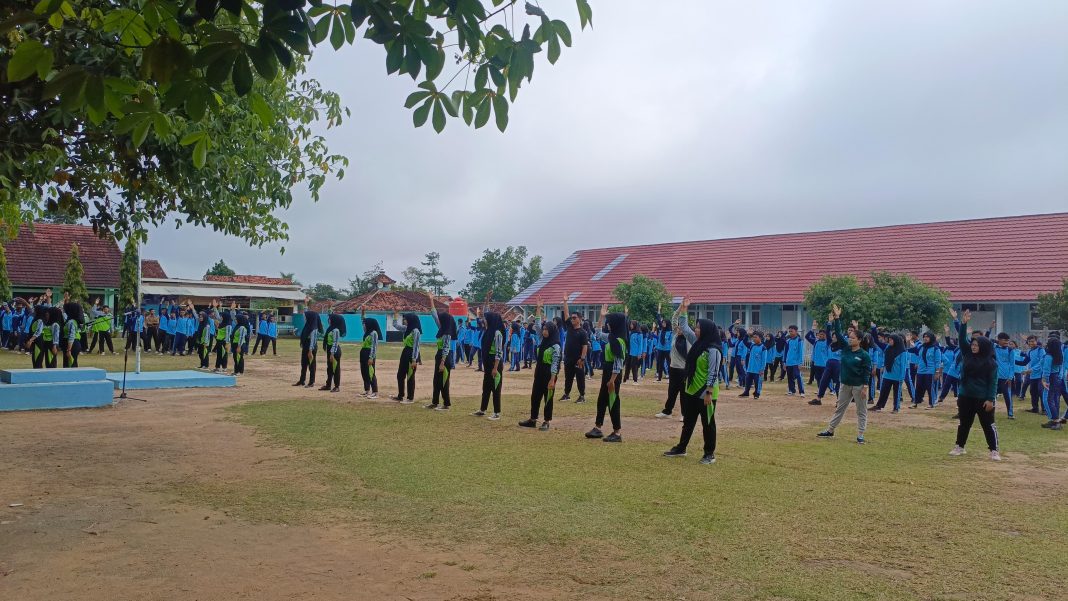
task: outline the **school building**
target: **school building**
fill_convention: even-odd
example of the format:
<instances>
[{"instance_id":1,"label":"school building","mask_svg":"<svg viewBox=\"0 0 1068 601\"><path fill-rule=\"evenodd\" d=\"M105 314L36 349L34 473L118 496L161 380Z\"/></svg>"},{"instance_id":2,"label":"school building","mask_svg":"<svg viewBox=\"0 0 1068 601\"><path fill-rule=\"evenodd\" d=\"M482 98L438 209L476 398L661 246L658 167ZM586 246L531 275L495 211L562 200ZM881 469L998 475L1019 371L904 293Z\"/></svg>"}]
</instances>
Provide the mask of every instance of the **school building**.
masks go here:
<instances>
[{"instance_id":1,"label":"school building","mask_svg":"<svg viewBox=\"0 0 1068 601\"><path fill-rule=\"evenodd\" d=\"M40 296L47 287L53 290L53 299L57 302L61 301L64 280L72 244L77 244L83 269L83 279L88 291L90 301L100 298L105 305L114 307L120 283L120 268L122 252L113 239L103 239L97 236L90 225L35 223L35 225L21 225L15 238L2 242L6 253L8 273L14 296L26 298Z\"/></svg>"},{"instance_id":2,"label":"school building","mask_svg":"<svg viewBox=\"0 0 1068 601\"><path fill-rule=\"evenodd\" d=\"M618 302L611 294L615 287L639 274L662 281L678 303L683 296L689 300L691 312L725 325L739 319L749 328L777 331L793 324L806 329L815 318L822 322L827 317L808 314L804 305L804 291L825 275L854 275L864 279L872 272L905 273L948 292L954 307L972 309L974 322L985 325L997 321L996 330L1014 333L1044 331L1034 309L1038 294L1060 290L1062 278L1068 277L1068 212L959 221L658 244L576 251L510 302L531 307L541 301L549 311L562 311L562 299L567 298L571 309L596 320L602 304Z\"/></svg>"}]
</instances>

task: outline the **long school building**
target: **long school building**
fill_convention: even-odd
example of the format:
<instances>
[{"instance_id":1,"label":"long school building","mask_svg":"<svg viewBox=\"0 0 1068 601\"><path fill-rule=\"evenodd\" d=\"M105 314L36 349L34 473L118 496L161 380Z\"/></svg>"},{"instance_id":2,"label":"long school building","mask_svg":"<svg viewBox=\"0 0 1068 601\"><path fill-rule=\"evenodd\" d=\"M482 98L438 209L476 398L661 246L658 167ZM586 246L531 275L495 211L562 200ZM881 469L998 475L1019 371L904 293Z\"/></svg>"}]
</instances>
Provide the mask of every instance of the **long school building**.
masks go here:
<instances>
[{"instance_id":1,"label":"long school building","mask_svg":"<svg viewBox=\"0 0 1068 601\"><path fill-rule=\"evenodd\" d=\"M791 325L805 326L822 317L809 314L804 306L804 291L825 275L855 275L863 279L875 270L908 274L948 292L955 307L971 309L977 324L997 323L997 330L1018 333L1044 330L1034 309L1038 294L1060 290L1062 278L1068 277L1068 213L998 218L658 244L576 251L512 300L512 304L532 306L541 301L549 311L562 311L562 299L567 298L571 309L595 320L603 303L615 303L613 288L639 274L662 281L678 303L685 296L691 304L691 314L725 324L739 319L749 328L777 331Z\"/></svg>"}]
</instances>

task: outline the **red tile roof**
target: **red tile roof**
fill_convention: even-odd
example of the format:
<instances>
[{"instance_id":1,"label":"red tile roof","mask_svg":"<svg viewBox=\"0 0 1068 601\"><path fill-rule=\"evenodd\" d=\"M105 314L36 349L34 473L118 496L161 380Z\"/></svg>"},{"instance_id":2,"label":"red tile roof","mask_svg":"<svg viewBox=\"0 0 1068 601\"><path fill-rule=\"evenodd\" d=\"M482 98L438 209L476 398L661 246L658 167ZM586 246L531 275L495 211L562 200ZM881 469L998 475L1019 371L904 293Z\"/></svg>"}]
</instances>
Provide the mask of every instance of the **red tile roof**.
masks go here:
<instances>
[{"instance_id":1,"label":"red tile roof","mask_svg":"<svg viewBox=\"0 0 1068 601\"><path fill-rule=\"evenodd\" d=\"M612 289L639 273L662 281L673 296L686 296L691 302L709 304L802 303L804 290L824 275L852 274L863 277L874 271L906 273L949 292L954 301L1033 301L1039 293L1057 291L1068 272L1068 213L1047 214L819 232L796 233L577 251L510 302L532 304L540 301L557 304L569 294L573 305L613 303Z\"/></svg>"},{"instance_id":2,"label":"red tile roof","mask_svg":"<svg viewBox=\"0 0 1068 601\"><path fill-rule=\"evenodd\" d=\"M141 260L142 278L153 278L166 279L168 277L158 260Z\"/></svg>"},{"instance_id":3,"label":"red tile roof","mask_svg":"<svg viewBox=\"0 0 1068 601\"><path fill-rule=\"evenodd\" d=\"M365 294L356 296L336 304L331 309L340 312L347 312L358 313L361 309L370 312L390 312L394 311L403 312L428 313L430 309L430 303L426 295L421 292L394 290L376 290ZM448 300L443 301L439 298L435 298L435 311L448 311Z\"/></svg>"},{"instance_id":4,"label":"red tile roof","mask_svg":"<svg viewBox=\"0 0 1068 601\"><path fill-rule=\"evenodd\" d=\"M84 280L87 288L118 288L120 281L120 267L122 252L113 239L100 239L90 226L36 223L32 227L25 225L20 227L17 237L3 244L6 250L9 278L15 287L36 286L61 286L63 282L72 243L77 243L84 272Z\"/></svg>"},{"instance_id":5,"label":"red tile roof","mask_svg":"<svg viewBox=\"0 0 1068 601\"><path fill-rule=\"evenodd\" d=\"M209 281L248 284L277 285L293 285L292 279L284 278L256 275L236 275L232 276L206 275L203 280Z\"/></svg>"}]
</instances>

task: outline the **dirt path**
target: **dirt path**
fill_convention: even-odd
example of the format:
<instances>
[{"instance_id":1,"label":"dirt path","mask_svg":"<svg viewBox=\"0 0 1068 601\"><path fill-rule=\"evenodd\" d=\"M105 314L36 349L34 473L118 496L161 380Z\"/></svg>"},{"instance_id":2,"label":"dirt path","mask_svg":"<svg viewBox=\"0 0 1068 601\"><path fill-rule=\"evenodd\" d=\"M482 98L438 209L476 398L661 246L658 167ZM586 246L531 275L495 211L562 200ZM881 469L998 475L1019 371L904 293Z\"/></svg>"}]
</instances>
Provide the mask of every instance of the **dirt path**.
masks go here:
<instances>
[{"instance_id":1,"label":"dirt path","mask_svg":"<svg viewBox=\"0 0 1068 601\"><path fill-rule=\"evenodd\" d=\"M314 480L284 449L260 445L251 429L227 419L222 409L233 404L257 400L319 398L355 403L360 375L352 361L343 370L343 394L291 387L297 371L281 358L256 359L238 388L226 390L147 391L142 396L149 402L123 401L111 409L0 414L0 598L13 600L362 599L474 600L559 598L562 591L535 591L507 576L520 560L483 549L443 549L397 537L369 523L345 521L327 525L254 524L174 497L174 485L187 482L283 482L315 487ZM760 401L744 400L726 393L718 414L724 428L783 428L824 422L834 407L814 408L776 393L774 384ZM678 421L629 414L626 423L627 437L668 440L677 435ZM454 373L453 394L465 410L480 389L482 375L463 367ZM640 407L655 407L666 386L648 381L626 388L627 398L647 399ZM878 415L874 424L946 426L917 412L898 416ZM530 373L506 374L506 394L529 395ZM572 415L558 420L557 428L588 429L590 418ZM390 382L395 365L383 361L383 399L396 385ZM523 414L522 407L509 407L508 419ZM593 401L580 411L592 417ZM420 391L423 399L428 394L424 375Z\"/></svg>"}]
</instances>

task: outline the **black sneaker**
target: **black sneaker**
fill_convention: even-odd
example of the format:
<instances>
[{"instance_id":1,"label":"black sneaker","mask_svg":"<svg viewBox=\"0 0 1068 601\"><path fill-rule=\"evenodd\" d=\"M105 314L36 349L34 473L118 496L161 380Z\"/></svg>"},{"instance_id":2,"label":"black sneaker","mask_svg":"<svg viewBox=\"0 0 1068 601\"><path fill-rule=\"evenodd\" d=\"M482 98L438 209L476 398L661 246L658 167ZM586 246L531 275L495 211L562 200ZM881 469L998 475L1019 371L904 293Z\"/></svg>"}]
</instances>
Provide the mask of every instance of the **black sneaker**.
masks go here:
<instances>
[{"instance_id":1,"label":"black sneaker","mask_svg":"<svg viewBox=\"0 0 1068 601\"><path fill-rule=\"evenodd\" d=\"M755 399L759 399L761 395L759 394L754 394L753 397Z\"/></svg>"},{"instance_id":2,"label":"black sneaker","mask_svg":"<svg viewBox=\"0 0 1068 601\"><path fill-rule=\"evenodd\" d=\"M708 454L703 456L699 463L703 465L708 465L716 463L716 458L714 454Z\"/></svg>"},{"instance_id":3,"label":"black sneaker","mask_svg":"<svg viewBox=\"0 0 1068 601\"><path fill-rule=\"evenodd\" d=\"M566 401L570 400L570 396L567 394L565 394L558 400L562 401Z\"/></svg>"},{"instance_id":4,"label":"black sneaker","mask_svg":"<svg viewBox=\"0 0 1068 601\"><path fill-rule=\"evenodd\" d=\"M473 412L470 414L473 416L481 417L486 415L485 411L479 410L477 410Z\"/></svg>"},{"instance_id":5,"label":"black sneaker","mask_svg":"<svg viewBox=\"0 0 1068 601\"><path fill-rule=\"evenodd\" d=\"M1052 420L1040 425L1043 428L1050 429L1054 427L1054 426L1059 424L1054 420Z\"/></svg>"},{"instance_id":6,"label":"black sneaker","mask_svg":"<svg viewBox=\"0 0 1068 601\"><path fill-rule=\"evenodd\" d=\"M809 400L808 405L817 406L821 406L823 402L819 399L814 399L810 401Z\"/></svg>"},{"instance_id":7,"label":"black sneaker","mask_svg":"<svg viewBox=\"0 0 1068 601\"><path fill-rule=\"evenodd\" d=\"M615 443L622 442L622 439L620 435L615 433L613 433L603 438L603 442L610 443Z\"/></svg>"},{"instance_id":8,"label":"black sneaker","mask_svg":"<svg viewBox=\"0 0 1068 601\"><path fill-rule=\"evenodd\" d=\"M749 398L749 393L743 393L739 395L738 394L738 398Z\"/></svg>"},{"instance_id":9,"label":"black sneaker","mask_svg":"<svg viewBox=\"0 0 1068 601\"><path fill-rule=\"evenodd\" d=\"M597 427L595 427L585 434L585 437L591 439L603 438L603 432Z\"/></svg>"},{"instance_id":10,"label":"black sneaker","mask_svg":"<svg viewBox=\"0 0 1068 601\"><path fill-rule=\"evenodd\" d=\"M672 447L671 449L663 453L663 456L668 457L685 457L687 454L685 450L680 450L676 447Z\"/></svg>"},{"instance_id":11,"label":"black sneaker","mask_svg":"<svg viewBox=\"0 0 1068 601\"><path fill-rule=\"evenodd\" d=\"M538 429L540 430L538 431L548 431L550 428L550 422L546 421L544 421Z\"/></svg>"},{"instance_id":12,"label":"black sneaker","mask_svg":"<svg viewBox=\"0 0 1068 601\"><path fill-rule=\"evenodd\" d=\"M1033 408L1031 409L1027 409L1026 411L1030 413L1035 413L1035 414L1039 413L1039 410L1037 408Z\"/></svg>"},{"instance_id":13,"label":"black sneaker","mask_svg":"<svg viewBox=\"0 0 1068 601\"><path fill-rule=\"evenodd\" d=\"M817 434L818 437L823 438L830 438L834 436L834 432L829 430L825 430Z\"/></svg>"},{"instance_id":14,"label":"black sneaker","mask_svg":"<svg viewBox=\"0 0 1068 601\"><path fill-rule=\"evenodd\" d=\"M530 419L519 422L518 425L519 427L530 428L534 428L537 426L537 422L533 419Z\"/></svg>"},{"instance_id":15,"label":"black sneaker","mask_svg":"<svg viewBox=\"0 0 1068 601\"><path fill-rule=\"evenodd\" d=\"M580 396L575 402L575 404L579 404L587 402L584 396L585 395L580 395Z\"/></svg>"},{"instance_id":16,"label":"black sneaker","mask_svg":"<svg viewBox=\"0 0 1068 601\"><path fill-rule=\"evenodd\" d=\"M296 387L305 386L305 382L303 380L295 383L292 386Z\"/></svg>"}]
</instances>

